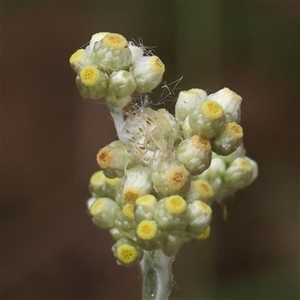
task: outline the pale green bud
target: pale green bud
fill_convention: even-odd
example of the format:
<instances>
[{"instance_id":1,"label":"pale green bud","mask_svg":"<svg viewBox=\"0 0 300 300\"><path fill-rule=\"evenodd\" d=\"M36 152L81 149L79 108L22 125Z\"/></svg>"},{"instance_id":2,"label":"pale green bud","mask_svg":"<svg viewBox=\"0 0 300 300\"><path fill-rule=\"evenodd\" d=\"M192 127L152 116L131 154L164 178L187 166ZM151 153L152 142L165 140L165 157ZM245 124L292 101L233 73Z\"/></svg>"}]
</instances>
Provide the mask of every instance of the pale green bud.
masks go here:
<instances>
[{"instance_id":1,"label":"pale green bud","mask_svg":"<svg viewBox=\"0 0 300 300\"><path fill-rule=\"evenodd\" d=\"M174 195L163 199L158 202L154 216L155 221L156 221L160 228L174 235L180 235L187 225L187 203L182 197L177 195Z\"/></svg>"},{"instance_id":2,"label":"pale green bud","mask_svg":"<svg viewBox=\"0 0 300 300\"><path fill-rule=\"evenodd\" d=\"M162 79L163 75L165 71L165 67L161 60L156 56L145 56L133 63L131 71L137 82L137 86L136 91L140 93L145 93L150 92L159 85Z\"/></svg>"},{"instance_id":3,"label":"pale green bud","mask_svg":"<svg viewBox=\"0 0 300 300\"><path fill-rule=\"evenodd\" d=\"M123 188L122 195L125 201L129 203L133 203L135 202L137 198L141 197L141 196L149 194L152 190L152 186L151 175L152 170L150 168L139 165L136 166L126 171L123 180Z\"/></svg>"},{"instance_id":4,"label":"pale green bud","mask_svg":"<svg viewBox=\"0 0 300 300\"><path fill-rule=\"evenodd\" d=\"M136 224L134 220L134 205L128 203L123 206L122 210L118 215L115 221L115 227L118 229L121 234L123 234L132 239L135 237Z\"/></svg>"},{"instance_id":5,"label":"pale green bud","mask_svg":"<svg viewBox=\"0 0 300 300\"><path fill-rule=\"evenodd\" d=\"M111 228L114 226L115 222L117 216L120 211L120 207L119 206L116 202L109 198L98 198L92 205L90 209L90 212L93 217L93 222L98 226L101 228Z\"/></svg>"},{"instance_id":6,"label":"pale green bud","mask_svg":"<svg viewBox=\"0 0 300 300\"><path fill-rule=\"evenodd\" d=\"M226 120L226 123L231 122L235 122L239 123L240 119L240 115L241 113L240 108L242 100L242 97L237 94L229 89L228 88L224 88L213 94L210 94L207 98L207 100L212 100L216 102L222 106Z\"/></svg>"},{"instance_id":7,"label":"pale green bud","mask_svg":"<svg viewBox=\"0 0 300 300\"><path fill-rule=\"evenodd\" d=\"M138 198L135 203L135 211L134 216L136 223L140 223L142 221L146 219L148 220L152 220L153 219L157 203L157 199L152 195L149 194Z\"/></svg>"},{"instance_id":8,"label":"pale green bud","mask_svg":"<svg viewBox=\"0 0 300 300\"><path fill-rule=\"evenodd\" d=\"M177 101L175 105L175 116L177 120L180 124L182 124L191 111L200 106L207 96L207 94L204 90L198 89L191 89L186 91L182 91L179 93Z\"/></svg>"},{"instance_id":9,"label":"pale green bud","mask_svg":"<svg viewBox=\"0 0 300 300\"><path fill-rule=\"evenodd\" d=\"M187 170L193 175L198 175L208 168L211 162L211 148L210 141L197 135L190 138L185 140L177 147L175 151L177 160L184 165Z\"/></svg>"},{"instance_id":10,"label":"pale green bud","mask_svg":"<svg viewBox=\"0 0 300 300\"><path fill-rule=\"evenodd\" d=\"M254 172L254 168L253 166L248 159L244 158L237 158L232 162L228 168L224 173L224 179L228 187L237 189L241 189L249 185L252 181Z\"/></svg>"},{"instance_id":11,"label":"pale green bud","mask_svg":"<svg viewBox=\"0 0 300 300\"><path fill-rule=\"evenodd\" d=\"M205 203L210 204L212 199L213 199L214 194L213 189L210 184L206 181L199 179L191 182L191 186L189 190L185 195L184 197L187 201L188 202L192 202L196 200L200 200Z\"/></svg>"},{"instance_id":12,"label":"pale green bud","mask_svg":"<svg viewBox=\"0 0 300 300\"><path fill-rule=\"evenodd\" d=\"M134 164L134 157L132 154L130 145L124 143L124 142L118 140L111 143L105 147L100 150L97 155L97 161L99 165L104 171L105 176L112 178L119 177L123 177L126 168L131 168Z\"/></svg>"},{"instance_id":13,"label":"pale green bud","mask_svg":"<svg viewBox=\"0 0 300 300\"><path fill-rule=\"evenodd\" d=\"M189 223L186 229L186 231L196 236L200 235L207 227L210 224L212 216L212 210L208 205L201 201L197 200L188 205L187 214L188 220L189 218Z\"/></svg>"},{"instance_id":14,"label":"pale green bud","mask_svg":"<svg viewBox=\"0 0 300 300\"><path fill-rule=\"evenodd\" d=\"M75 81L80 93L84 98L95 99L100 99L105 96L105 94L107 90L109 78L108 75L101 71L95 66L91 65L83 67L80 71L78 76L77 76Z\"/></svg>"},{"instance_id":15,"label":"pale green bud","mask_svg":"<svg viewBox=\"0 0 300 300\"><path fill-rule=\"evenodd\" d=\"M195 177L198 179L202 179L210 182L211 181L222 176L225 171L226 167L226 165L222 158L220 157L213 157L211 161L210 167L201 174L198 176Z\"/></svg>"},{"instance_id":16,"label":"pale green bud","mask_svg":"<svg viewBox=\"0 0 300 300\"><path fill-rule=\"evenodd\" d=\"M103 171L99 171L95 173L94 173L90 179L90 183L89 187L92 194L96 196L97 198L102 197L107 197L113 199L116 197L116 192L118 189L121 183L121 179L120 178L116 178L112 179L108 178L104 175Z\"/></svg>"},{"instance_id":17,"label":"pale green bud","mask_svg":"<svg viewBox=\"0 0 300 300\"><path fill-rule=\"evenodd\" d=\"M212 146L212 150L219 155L225 156L230 154L234 152L242 143L243 134L243 130L241 126L234 122L229 122L231 123L227 123L225 129L221 135L212 140L211 144Z\"/></svg>"},{"instance_id":18,"label":"pale green bud","mask_svg":"<svg viewBox=\"0 0 300 300\"><path fill-rule=\"evenodd\" d=\"M131 96L130 96L134 91L136 87L136 82L134 78L129 72L124 70L119 70L121 71L117 71L113 72L110 76L109 85L107 92L106 99L109 105L116 107L124 107L129 104L132 100Z\"/></svg>"},{"instance_id":19,"label":"pale green bud","mask_svg":"<svg viewBox=\"0 0 300 300\"><path fill-rule=\"evenodd\" d=\"M185 194L188 190L190 186L190 174L183 165L175 161L162 161L158 166L152 173L152 177L153 185L154 189L160 197L164 197L174 195L181 195Z\"/></svg>"},{"instance_id":20,"label":"pale green bud","mask_svg":"<svg viewBox=\"0 0 300 300\"><path fill-rule=\"evenodd\" d=\"M194 133L198 134L208 139L214 138L222 133L225 127L225 119L222 107L218 103L209 100L205 100L200 107L196 108L190 112L189 117L189 124Z\"/></svg>"},{"instance_id":21,"label":"pale green bud","mask_svg":"<svg viewBox=\"0 0 300 300\"><path fill-rule=\"evenodd\" d=\"M124 266L130 266L132 265L140 262L143 256L143 249L137 245L131 240L127 238L120 238L115 244L112 248L113 253L117 260L117 263Z\"/></svg>"},{"instance_id":22,"label":"pale green bud","mask_svg":"<svg viewBox=\"0 0 300 300\"><path fill-rule=\"evenodd\" d=\"M85 66L91 65L93 64L92 59L92 57L88 51L84 49L79 49L70 57L69 61L71 66L76 73L80 73L78 72Z\"/></svg>"},{"instance_id":23,"label":"pale green bud","mask_svg":"<svg viewBox=\"0 0 300 300\"><path fill-rule=\"evenodd\" d=\"M189 122L189 117L187 116L185 120L181 125L181 129L184 139L186 139L191 138L194 134L195 136L195 134L191 128Z\"/></svg>"},{"instance_id":24,"label":"pale green bud","mask_svg":"<svg viewBox=\"0 0 300 300\"><path fill-rule=\"evenodd\" d=\"M95 60L100 67L104 70L109 72L116 71L122 69L128 68L131 63L131 52L128 46L127 40L123 36L119 34L113 33L107 33L101 40L95 43L93 48L93 52L95 56Z\"/></svg>"}]
</instances>

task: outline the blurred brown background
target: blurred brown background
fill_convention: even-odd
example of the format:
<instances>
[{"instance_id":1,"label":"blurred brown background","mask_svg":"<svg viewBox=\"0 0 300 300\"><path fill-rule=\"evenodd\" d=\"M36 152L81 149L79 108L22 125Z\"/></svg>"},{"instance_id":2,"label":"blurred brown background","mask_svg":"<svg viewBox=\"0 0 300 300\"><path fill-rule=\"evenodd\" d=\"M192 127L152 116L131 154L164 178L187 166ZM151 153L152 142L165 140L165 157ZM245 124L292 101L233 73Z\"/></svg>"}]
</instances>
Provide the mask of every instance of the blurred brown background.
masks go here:
<instances>
[{"instance_id":1,"label":"blurred brown background","mask_svg":"<svg viewBox=\"0 0 300 300\"><path fill-rule=\"evenodd\" d=\"M116 139L114 128L106 107L81 98L74 83L75 76L68 62L70 55L88 41L93 33L104 31L121 33L128 39L141 37L147 46L157 45L156 53L166 65L165 81L170 82L184 75L179 89L198 87L214 92L226 86L243 96L242 117L247 154L258 162L260 170L259 177L253 185L237 193L228 207L229 221L223 221L220 208L215 205L211 237L203 243L191 243L183 247L174 264L176 286L170 299L299 299L299 41L299 1L267 2L175 1L15 2L2 2L2 136L3 150L2 179L2 299L141 299L141 279L138 267L125 268L117 265L110 249L114 242L107 232L94 226L86 212L85 200L90 196L87 187L90 175L97 170L95 155L101 147Z\"/></svg>"}]
</instances>

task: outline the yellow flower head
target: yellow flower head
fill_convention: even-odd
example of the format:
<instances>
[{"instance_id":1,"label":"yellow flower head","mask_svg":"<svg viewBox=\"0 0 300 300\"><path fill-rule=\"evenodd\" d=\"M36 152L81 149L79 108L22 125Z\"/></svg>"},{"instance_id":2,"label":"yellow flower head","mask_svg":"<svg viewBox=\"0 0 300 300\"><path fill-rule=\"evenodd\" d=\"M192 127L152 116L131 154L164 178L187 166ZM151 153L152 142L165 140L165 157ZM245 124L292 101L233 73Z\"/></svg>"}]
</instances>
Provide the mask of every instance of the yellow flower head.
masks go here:
<instances>
[{"instance_id":1,"label":"yellow flower head","mask_svg":"<svg viewBox=\"0 0 300 300\"><path fill-rule=\"evenodd\" d=\"M185 168L184 166L175 166L177 167L173 167L167 175L166 178L166 182L169 188L174 189L178 190L182 188L185 185L189 178L189 174Z\"/></svg>"},{"instance_id":2,"label":"yellow flower head","mask_svg":"<svg viewBox=\"0 0 300 300\"><path fill-rule=\"evenodd\" d=\"M194 182L194 187L197 192L201 197L202 202L203 201L211 199L214 195L211 185L207 182L203 180L198 180Z\"/></svg>"},{"instance_id":3,"label":"yellow flower head","mask_svg":"<svg viewBox=\"0 0 300 300\"><path fill-rule=\"evenodd\" d=\"M125 204L122 210L123 214L127 217L132 220L134 219L134 204L130 204L128 203L126 204Z\"/></svg>"},{"instance_id":4,"label":"yellow flower head","mask_svg":"<svg viewBox=\"0 0 300 300\"><path fill-rule=\"evenodd\" d=\"M103 148L98 152L97 157L97 162L100 167L104 169L109 167L111 164L113 160L113 153L107 148Z\"/></svg>"},{"instance_id":5,"label":"yellow flower head","mask_svg":"<svg viewBox=\"0 0 300 300\"><path fill-rule=\"evenodd\" d=\"M92 86L96 85L100 77L100 73L98 69L94 66L85 66L87 67L82 68L79 74L82 84L86 86Z\"/></svg>"},{"instance_id":6,"label":"yellow flower head","mask_svg":"<svg viewBox=\"0 0 300 300\"><path fill-rule=\"evenodd\" d=\"M141 194L140 190L136 187L130 186L126 186L128 187L125 187L122 194L125 201L129 203L134 203L138 197L139 198L141 195Z\"/></svg>"},{"instance_id":7,"label":"yellow flower head","mask_svg":"<svg viewBox=\"0 0 300 300\"><path fill-rule=\"evenodd\" d=\"M122 35L114 33L109 33L107 34L106 34L102 41L103 43L106 47L111 48L117 50L123 49L128 47L128 45L127 41Z\"/></svg>"},{"instance_id":8,"label":"yellow flower head","mask_svg":"<svg viewBox=\"0 0 300 300\"><path fill-rule=\"evenodd\" d=\"M228 135L233 137L239 139L243 137L243 130L241 126L235 122L231 122L227 124L225 130Z\"/></svg>"},{"instance_id":9,"label":"yellow flower head","mask_svg":"<svg viewBox=\"0 0 300 300\"><path fill-rule=\"evenodd\" d=\"M197 236L197 239L202 240L207 239L209 237L210 233L211 229L210 231L210 226L208 226L201 234Z\"/></svg>"},{"instance_id":10,"label":"yellow flower head","mask_svg":"<svg viewBox=\"0 0 300 300\"><path fill-rule=\"evenodd\" d=\"M148 220L144 220L138 224L137 229L137 235L143 240L150 240L154 238L157 232L157 225L152 221Z\"/></svg>"},{"instance_id":11,"label":"yellow flower head","mask_svg":"<svg viewBox=\"0 0 300 300\"><path fill-rule=\"evenodd\" d=\"M165 206L168 211L172 214L180 214L186 211L187 207L187 204L185 200L181 197L177 195L175 195L167 198L166 198L165 202Z\"/></svg>"},{"instance_id":12,"label":"yellow flower head","mask_svg":"<svg viewBox=\"0 0 300 300\"><path fill-rule=\"evenodd\" d=\"M205 100L207 101L204 101L201 107L202 110L204 114L208 117L212 119L217 119L223 116L223 110L222 106L217 103L217 102L209 100Z\"/></svg>"},{"instance_id":13,"label":"yellow flower head","mask_svg":"<svg viewBox=\"0 0 300 300\"><path fill-rule=\"evenodd\" d=\"M132 246L125 244L121 245L117 248L117 256L120 261L126 264L130 264L131 263L135 260L137 256L137 252L135 248Z\"/></svg>"}]
</instances>

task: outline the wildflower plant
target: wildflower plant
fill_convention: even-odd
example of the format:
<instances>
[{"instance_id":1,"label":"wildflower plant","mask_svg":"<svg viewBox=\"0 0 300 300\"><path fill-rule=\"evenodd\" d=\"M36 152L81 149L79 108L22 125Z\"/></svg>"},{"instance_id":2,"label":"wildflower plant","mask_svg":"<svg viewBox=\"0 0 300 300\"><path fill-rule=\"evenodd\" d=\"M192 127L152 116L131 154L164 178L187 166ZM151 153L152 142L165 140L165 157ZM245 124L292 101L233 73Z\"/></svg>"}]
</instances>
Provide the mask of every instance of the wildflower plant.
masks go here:
<instances>
[{"instance_id":1,"label":"wildflower plant","mask_svg":"<svg viewBox=\"0 0 300 300\"><path fill-rule=\"evenodd\" d=\"M175 106L175 117L165 109L155 110L145 105L139 105L138 99L148 99L149 93L161 83L165 68L163 62L145 47L140 44L129 42L120 34L105 32L93 34L87 47L76 51L70 58L70 65L76 73L76 84L82 97L97 100L105 99L116 127L118 139L99 150L96 159L101 169L91 176L89 185L91 196L87 203L88 209L93 221L98 227L109 230L115 242L111 249L118 264L129 267L140 262L143 278L143 299L168 299L172 286L172 276L171 267L176 254L184 243L195 240L204 240L209 236L213 201L224 205L227 197L251 184L258 174L257 163L246 156L243 140L243 130L240 124L242 98L227 87L208 95L203 89L195 88L179 93Z\"/></svg>"}]
</instances>

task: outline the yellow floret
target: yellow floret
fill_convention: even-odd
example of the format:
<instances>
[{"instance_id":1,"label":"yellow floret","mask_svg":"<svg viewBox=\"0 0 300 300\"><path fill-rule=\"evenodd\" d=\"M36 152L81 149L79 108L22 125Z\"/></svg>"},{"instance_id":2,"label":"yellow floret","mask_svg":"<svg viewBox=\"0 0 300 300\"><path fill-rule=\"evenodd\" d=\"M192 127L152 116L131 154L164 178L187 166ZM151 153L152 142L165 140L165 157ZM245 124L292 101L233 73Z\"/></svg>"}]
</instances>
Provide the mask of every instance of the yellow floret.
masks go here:
<instances>
[{"instance_id":1,"label":"yellow floret","mask_svg":"<svg viewBox=\"0 0 300 300\"><path fill-rule=\"evenodd\" d=\"M194 182L194 187L197 192L201 197L201 199L209 200L210 199L214 196L213 190L210 184L207 182L203 180L198 180Z\"/></svg>"},{"instance_id":2,"label":"yellow floret","mask_svg":"<svg viewBox=\"0 0 300 300\"><path fill-rule=\"evenodd\" d=\"M98 186L98 184L102 182L103 179L104 181L105 177L103 173L103 171L99 171L95 173L95 175L94 173L90 179L90 184L93 186Z\"/></svg>"},{"instance_id":3,"label":"yellow floret","mask_svg":"<svg viewBox=\"0 0 300 300\"><path fill-rule=\"evenodd\" d=\"M129 187L125 187L122 194L125 201L129 203L134 203L138 197L139 198L141 195L141 194L140 190L136 187L132 187L128 186Z\"/></svg>"},{"instance_id":4,"label":"yellow floret","mask_svg":"<svg viewBox=\"0 0 300 300\"><path fill-rule=\"evenodd\" d=\"M186 169L182 166L176 166L178 167L173 167L167 175L166 178L166 182L167 184L170 188L178 190L182 188L186 183L188 179L188 174L189 174Z\"/></svg>"},{"instance_id":5,"label":"yellow floret","mask_svg":"<svg viewBox=\"0 0 300 300\"><path fill-rule=\"evenodd\" d=\"M168 197L165 201L165 206L168 211L172 214L180 214L186 211L187 208L187 204L185 200L181 197L177 195L176 195Z\"/></svg>"},{"instance_id":6,"label":"yellow floret","mask_svg":"<svg viewBox=\"0 0 300 300\"><path fill-rule=\"evenodd\" d=\"M162 74L165 72L165 67L163 63L162 62L159 57L155 56L152 56L149 61L149 62L151 66L157 73Z\"/></svg>"},{"instance_id":7,"label":"yellow floret","mask_svg":"<svg viewBox=\"0 0 300 300\"><path fill-rule=\"evenodd\" d=\"M122 35L114 33L109 33L102 39L103 43L106 47L118 50L129 47L127 41Z\"/></svg>"},{"instance_id":8,"label":"yellow floret","mask_svg":"<svg viewBox=\"0 0 300 300\"><path fill-rule=\"evenodd\" d=\"M243 130L241 126L235 122L231 122L227 124L225 130L227 134L233 137L238 138L238 139L243 137Z\"/></svg>"},{"instance_id":9,"label":"yellow floret","mask_svg":"<svg viewBox=\"0 0 300 300\"><path fill-rule=\"evenodd\" d=\"M211 207L206 204L203 202L199 200L195 200L194 202L203 213L208 215L212 213L212 211Z\"/></svg>"},{"instance_id":10,"label":"yellow floret","mask_svg":"<svg viewBox=\"0 0 300 300\"><path fill-rule=\"evenodd\" d=\"M100 198L96 200L92 205L90 209L90 213L94 216L100 213L103 209L105 205L105 200L104 198Z\"/></svg>"},{"instance_id":11,"label":"yellow floret","mask_svg":"<svg viewBox=\"0 0 300 300\"><path fill-rule=\"evenodd\" d=\"M79 62L79 61L83 56L85 52L85 50L84 49L80 49L78 50L70 57L69 61L71 65L73 65Z\"/></svg>"},{"instance_id":12,"label":"yellow floret","mask_svg":"<svg viewBox=\"0 0 300 300\"><path fill-rule=\"evenodd\" d=\"M198 135L194 135L191 139L192 145L196 148L200 150L205 152L211 150L211 145L209 140L202 137Z\"/></svg>"},{"instance_id":13,"label":"yellow floret","mask_svg":"<svg viewBox=\"0 0 300 300\"><path fill-rule=\"evenodd\" d=\"M154 196L149 194L150 195L145 195L141 197L140 197L136 200L136 204L143 205L152 205L156 203L156 198Z\"/></svg>"},{"instance_id":14,"label":"yellow floret","mask_svg":"<svg viewBox=\"0 0 300 300\"><path fill-rule=\"evenodd\" d=\"M97 157L97 162L100 167L105 169L109 167L113 159L113 155L111 151L110 150L106 148L103 148L98 152Z\"/></svg>"},{"instance_id":15,"label":"yellow floret","mask_svg":"<svg viewBox=\"0 0 300 300\"><path fill-rule=\"evenodd\" d=\"M243 158L237 158L234 162L234 164L239 166L241 167L243 171L247 172L251 172L253 171L253 167L252 165L247 159Z\"/></svg>"},{"instance_id":16,"label":"yellow floret","mask_svg":"<svg viewBox=\"0 0 300 300\"><path fill-rule=\"evenodd\" d=\"M112 186L116 186L121 180L122 179L117 177L112 179L110 178L105 177L104 180L107 185Z\"/></svg>"},{"instance_id":17,"label":"yellow floret","mask_svg":"<svg viewBox=\"0 0 300 300\"><path fill-rule=\"evenodd\" d=\"M154 238L157 232L157 227L155 223L149 220L144 220L138 224L137 229L137 234L141 239L145 240L149 240Z\"/></svg>"},{"instance_id":18,"label":"yellow floret","mask_svg":"<svg viewBox=\"0 0 300 300\"><path fill-rule=\"evenodd\" d=\"M126 203L128 204L125 204L122 210L123 214L127 217L132 220L134 219L134 205L132 204Z\"/></svg>"},{"instance_id":19,"label":"yellow floret","mask_svg":"<svg viewBox=\"0 0 300 300\"><path fill-rule=\"evenodd\" d=\"M204 114L208 117L212 119L216 119L222 117L223 115L223 110L222 106L217 103L217 102L209 100L205 100L207 101L204 101L201 107L202 110Z\"/></svg>"},{"instance_id":20,"label":"yellow floret","mask_svg":"<svg viewBox=\"0 0 300 300\"><path fill-rule=\"evenodd\" d=\"M98 69L96 67L92 66L87 66L83 68L82 68L79 75L82 83L83 84L86 86L95 86L98 81L100 77L100 73Z\"/></svg>"},{"instance_id":21,"label":"yellow floret","mask_svg":"<svg viewBox=\"0 0 300 300\"><path fill-rule=\"evenodd\" d=\"M126 244L122 244L124 245L119 246L117 250L117 256L119 260L126 264L132 263L136 258L137 257L137 253L136 249L132 246Z\"/></svg>"},{"instance_id":22,"label":"yellow floret","mask_svg":"<svg viewBox=\"0 0 300 300\"><path fill-rule=\"evenodd\" d=\"M202 240L203 240L209 237L210 233L210 226L208 226L198 237L197 235L197 239Z\"/></svg>"}]
</instances>

